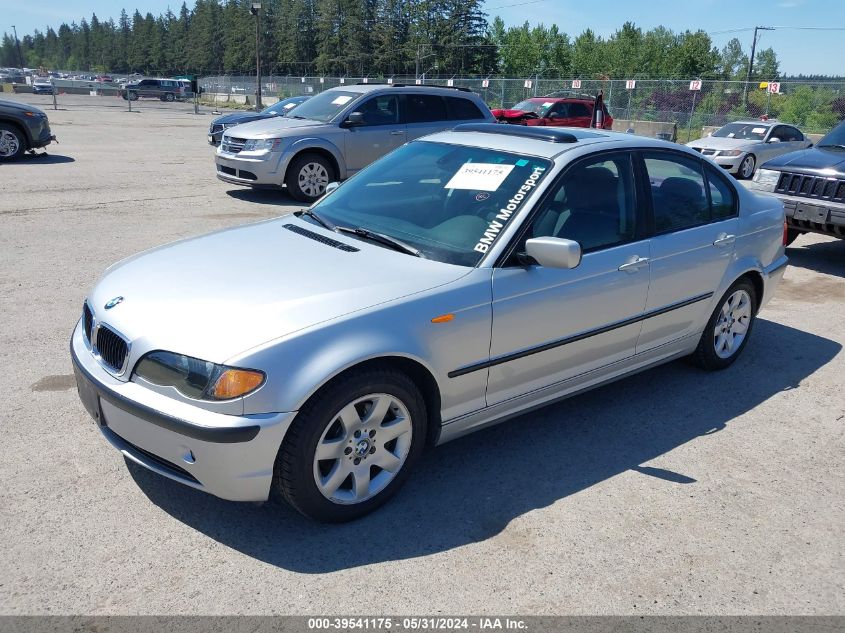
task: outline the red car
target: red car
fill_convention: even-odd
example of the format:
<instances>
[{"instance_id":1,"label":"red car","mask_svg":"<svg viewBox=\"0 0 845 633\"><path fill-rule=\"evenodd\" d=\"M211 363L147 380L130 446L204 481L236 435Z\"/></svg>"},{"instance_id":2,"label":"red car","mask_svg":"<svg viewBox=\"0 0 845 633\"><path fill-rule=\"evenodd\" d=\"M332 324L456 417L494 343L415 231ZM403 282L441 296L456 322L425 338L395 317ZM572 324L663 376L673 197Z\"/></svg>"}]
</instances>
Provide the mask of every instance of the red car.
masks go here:
<instances>
[{"instance_id":1,"label":"red car","mask_svg":"<svg viewBox=\"0 0 845 633\"><path fill-rule=\"evenodd\" d=\"M533 97L520 102L510 109L493 109L492 113L497 120L504 123L532 126L545 126L590 127L594 104L593 99L569 97ZM603 106L604 116L603 129L612 130L613 120L605 106Z\"/></svg>"}]
</instances>

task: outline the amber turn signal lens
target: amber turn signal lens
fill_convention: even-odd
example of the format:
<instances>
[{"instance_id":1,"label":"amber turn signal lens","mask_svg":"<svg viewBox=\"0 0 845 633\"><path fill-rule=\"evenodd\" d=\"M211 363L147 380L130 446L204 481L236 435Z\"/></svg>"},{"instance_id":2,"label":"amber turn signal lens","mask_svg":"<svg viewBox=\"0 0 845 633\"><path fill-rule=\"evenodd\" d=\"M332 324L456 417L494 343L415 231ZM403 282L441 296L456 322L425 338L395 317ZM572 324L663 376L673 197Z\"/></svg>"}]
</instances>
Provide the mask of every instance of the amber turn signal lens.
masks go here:
<instances>
[{"instance_id":1,"label":"amber turn signal lens","mask_svg":"<svg viewBox=\"0 0 845 633\"><path fill-rule=\"evenodd\" d=\"M264 382L264 374L256 371L229 368L224 371L217 380L210 391L210 395L217 399L230 399L245 395L259 387Z\"/></svg>"},{"instance_id":2,"label":"amber turn signal lens","mask_svg":"<svg viewBox=\"0 0 845 633\"><path fill-rule=\"evenodd\" d=\"M431 319L431 323L444 323L452 321L455 317L455 315L451 313L440 315Z\"/></svg>"}]
</instances>

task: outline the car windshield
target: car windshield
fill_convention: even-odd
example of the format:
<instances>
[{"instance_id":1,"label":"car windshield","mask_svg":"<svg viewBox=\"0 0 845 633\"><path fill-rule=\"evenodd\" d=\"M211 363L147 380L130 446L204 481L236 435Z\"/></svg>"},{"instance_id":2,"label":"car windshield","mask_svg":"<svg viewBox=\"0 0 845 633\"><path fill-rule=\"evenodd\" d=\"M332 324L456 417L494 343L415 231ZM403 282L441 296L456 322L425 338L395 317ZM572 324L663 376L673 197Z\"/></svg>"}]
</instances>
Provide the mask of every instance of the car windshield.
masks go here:
<instances>
[{"instance_id":1,"label":"car windshield","mask_svg":"<svg viewBox=\"0 0 845 633\"><path fill-rule=\"evenodd\" d=\"M532 112L542 118L549 109L554 103L553 101L541 101L525 100L515 105L512 109L527 112Z\"/></svg>"},{"instance_id":2,"label":"car windshield","mask_svg":"<svg viewBox=\"0 0 845 633\"><path fill-rule=\"evenodd\" d=\"M840 148L845 150L845 123L841 123L819 141L817 145L819 147Z\"/></svg>"},{"instance_id":3,"label":"car windshield","mask_svg":"<svg viewBox=\"0 0 845 633\"><path fill-rule=\"evenodd\" d=\"M352 101L360 96L360 93L334 90L330 90L319 94L297 107L294 118L303 118L323 122L327 122L331 120Z\"/></svg>"},{"instance_id":4,"label":"car windshield","mask_svg":"<svg viewBox=\"0 0 845 633\"><path fill-rule=\"evenodd\" d=\"M712 137L728 138L732 138L744 140L753 140L762 141L767 133L769 126L755 123L729 123L713 133Z\"/></svg>"},{"instance_id":5,"label":"car windshield","mask_svg":"<svg viewBox=\"0 0 845 633\"><path fill-rule=\"evenodd\" d=\"M283 116L298 106L302 102L297 99L284 99L266 108L261 112L264 114L271 114Z\"/></svg>"},{"instance_id":6,"label":"car windshield","mask_svg":"<svg viewBox=\"0 0 845 633\"><path fill-rule=\"evenodd\" d=\"M456 265L475 266L489 249L514 215L518 214L537 184L550 169L549 160L487 149L421 141L416 141L400 148L372 164L315 205L313 209L320 217L338 226L367 229L398 240L418 250L423 257Z\"/></svg>"}]
</instances>

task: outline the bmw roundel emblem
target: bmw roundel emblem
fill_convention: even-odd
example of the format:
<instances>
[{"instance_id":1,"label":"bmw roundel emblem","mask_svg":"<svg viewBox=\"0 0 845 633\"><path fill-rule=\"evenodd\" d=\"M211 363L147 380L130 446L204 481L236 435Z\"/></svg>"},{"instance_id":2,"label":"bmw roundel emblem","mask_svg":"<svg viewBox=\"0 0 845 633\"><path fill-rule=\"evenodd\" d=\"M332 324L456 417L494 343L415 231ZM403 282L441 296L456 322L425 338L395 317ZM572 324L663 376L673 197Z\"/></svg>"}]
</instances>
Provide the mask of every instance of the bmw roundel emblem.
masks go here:
<instances>
[{"instance_id":1,"label":"bmw roundel emblem","mask_svg":"<svg viewBox=\"0 0 845 633\"><path fill-rule=\"evenodd\" d=\"M108 310L118 305L124 300L124 296L117 296L107 302L104 307Z\"/></svg>"}]
</instances>

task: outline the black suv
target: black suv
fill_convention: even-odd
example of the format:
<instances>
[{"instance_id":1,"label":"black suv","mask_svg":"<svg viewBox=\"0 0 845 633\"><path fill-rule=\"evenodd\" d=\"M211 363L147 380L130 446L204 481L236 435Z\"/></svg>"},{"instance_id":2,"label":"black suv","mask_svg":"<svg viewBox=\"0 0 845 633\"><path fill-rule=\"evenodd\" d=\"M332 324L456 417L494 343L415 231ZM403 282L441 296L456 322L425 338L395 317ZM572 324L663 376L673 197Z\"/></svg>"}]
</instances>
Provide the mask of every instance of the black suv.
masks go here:
<instances>
[{"instance_id":1,"label":"black suv","mask_svg":"<svg viewBox=\"0 0 845 633\"><path fill-rule=\"evenodd\" d=\"M56 139L51 132L47 115L44 111L36 107L22 103L4 100L0 100L0 162L9 161L19 158L24 152L45 146Z\"/></svg>"},{"instance_id":2,"label":"black suv","mask_svg":"<svg viewBox=\"0 0 845 633\"><path fill-rule=\"evenodd\" d=\"M845 122L841 122L814 147L785 154L764 163L756 173L750 185L752 189L772 194L783 200L788 227L787 243L791 243L802 233L813 232L845 239Z\"/></svg>"},{"instance_id":3,"label":"black suv","mask_svg":"<svg viewBox=\"0 0 845 633\"><path fill-rule=\"evenodd\" d=\"M171 102L184 97L185 90L184 85L177 80L173 79L164 79L154 78L152 79L143 79L133 83L126 84L120 91L120 95L125 99L134 101L142 97L149 98L158 98L163 101Z\"/></svg>"}]
</instances>

